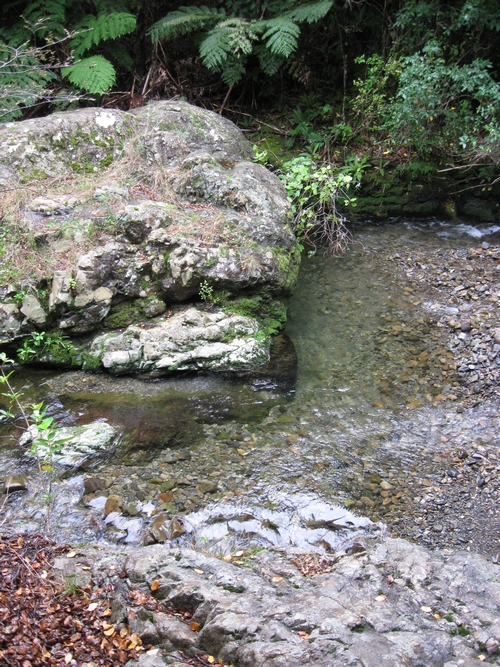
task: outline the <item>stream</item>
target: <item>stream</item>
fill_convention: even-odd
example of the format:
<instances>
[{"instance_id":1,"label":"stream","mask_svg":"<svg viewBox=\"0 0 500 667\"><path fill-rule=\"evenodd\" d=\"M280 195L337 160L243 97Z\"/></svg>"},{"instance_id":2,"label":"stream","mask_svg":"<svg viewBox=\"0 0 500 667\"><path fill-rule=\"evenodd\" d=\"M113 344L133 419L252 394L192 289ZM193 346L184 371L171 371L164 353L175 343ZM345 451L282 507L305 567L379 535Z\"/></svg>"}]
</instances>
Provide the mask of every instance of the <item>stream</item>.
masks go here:
<instances>
[{"instance_id":1,"label":"stream","mask_svg":"<svg viewBox=\"0 0 500 667\"><path fill-rule=\"evenodd\" d=\"M441 288L413 277L410 271L438 274L442 271L440 252L457 259L457 272L467 267L467 249L485 249L499 240L499 226L458 223L438 219L398 220L382 225L367 223L355 231L349 251L342 257L304 257L297 288L290 302L287 333L294 343L298 359L297 381L292 388L267 381L228 380L216 377L177 378L151 382L75 372L64 373L22 368L11 376L25 403L43 402L60 425L72 425L105 419L119 430L121 440L110 457L93 462L92 467L56 478L48 516L52 534L59 542L128 542L174 539L219 554L273 544L330 552L351 547L355 542L386 531L434 547L453 546L496 556L500 542L497 487L499 415L493 382L474 393L461 379L447 318L464 316L470 305L447 306L441 296L463 286L443 280ZM27 490L8 494L0 518L11 531L40 530L47 517L35 464L17 444L21 422L3 424L0 433L0 477L25 474ZM104 517L106 503L112 495L116 507ZM491 300L491 317L498 317L498 302ZM84 481L91 478L99 482L85 488Z\"/></svg>"}]
</instances>

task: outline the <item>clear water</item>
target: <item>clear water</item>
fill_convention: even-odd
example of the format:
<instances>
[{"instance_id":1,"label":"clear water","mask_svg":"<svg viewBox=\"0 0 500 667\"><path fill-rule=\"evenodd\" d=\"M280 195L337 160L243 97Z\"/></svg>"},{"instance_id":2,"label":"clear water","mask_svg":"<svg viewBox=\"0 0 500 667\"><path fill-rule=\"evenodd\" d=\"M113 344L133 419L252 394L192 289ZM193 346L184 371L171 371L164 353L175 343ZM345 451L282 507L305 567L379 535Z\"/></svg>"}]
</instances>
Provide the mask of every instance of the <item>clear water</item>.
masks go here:
<instances>
[{"instance_id":1,"label":"clear water","mask_svg":"<svg viewBox=\"0 0 500 667\"><path fill-rule=\"evenodd\" d=\"M55 483L51 518L59 540L104 540L133 542L143 539L150 514L157 512L158 478L184 481L174 487L170 513L183 521L187 533L182 540L220 544L291 544L329 550L339 548L356 535L382 530L385 523L394 534L413 535L422 494L422 480L436 476L436 461L445 453L447 436L460 431L488 439L498 427L495 410L457 412L455 403L436 404L435 394L460 392L437 359L449 353L445 338L435 334L435 294L403 282L390 261L406 248L472 247L499 234L496 226L458 225L435 219L422 221L398 221L386 226L365 226L355 232L350 250L342 258L305 257L297 289L290 303L287 331L294 342L299 360L297 386L290 392L208 377L147 383L79 374L62 384L60 376L39 371L19 372L15 380L31 401L44 399L57 421L67 424L107 419L120 430L123 439L112 457L98 463L91 473L115 482L109 492L134 499L131 489L144 485L149 496L136 502L140 515L131 518L116 513L102 521L103 498L94 500L89 508L82 501L83 474L71 475ZM2 511L7 523L17 529L36 529L43 521L45 510L39 503L40 490L33 464L12 443L12 426L5 426L0 446L1 467L6 473L25 472L29 475L28 493L14 494ZM219 484L216 493L200 493L196 484L208 480ZM170 463L171 451L189 450L190 458ZM381 496L382 482L390 488Z\"/></svg>"}]
</instances>

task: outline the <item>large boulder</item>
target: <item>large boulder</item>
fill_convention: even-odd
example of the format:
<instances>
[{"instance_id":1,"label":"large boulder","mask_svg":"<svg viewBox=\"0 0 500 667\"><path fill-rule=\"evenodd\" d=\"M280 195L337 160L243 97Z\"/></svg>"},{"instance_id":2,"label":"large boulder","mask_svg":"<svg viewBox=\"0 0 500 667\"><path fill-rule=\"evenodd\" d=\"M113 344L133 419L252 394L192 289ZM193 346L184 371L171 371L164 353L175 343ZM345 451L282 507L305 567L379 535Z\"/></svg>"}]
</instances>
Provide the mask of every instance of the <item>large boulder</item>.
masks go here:
<instances>
[{"instance_id":1,"label":"large boulder","mask_svg":"<svg viewBox=\"0 0 500 667\"><path fill-rule=\"evenodd\" d=\"M118 372L186 368L230 369L255 368L268 360L270 336L284 325L285 301L296 284L300 255L290 224L288 198L279 180L260 165L251 162L251 145L232 123L218 115L181 102L157 102L131 112L93 108L54 114L48 118L0 125L0 182L8 191L10 185L22 193L18 198L4 195L3 204L11 224L35 246L34 257L12 272L8 264L23 260L7 242L0 273L0 343L9 343L36 333L36 344L30 339L24 357L76 365L103 367ZM141 339L172 340L180 331L174 355L165 353L171 342L153 359L141 352L141 358L130 362L130 331L108 332L143 325L147 328ZM170 321L172 305L189 301L201 324L178 327L180 315ZM67 354L55 354L52 342L63 334L71 340L65 344ZM198 326L209 328L205 342ZM79 337L85 336L83 349Z\"/></svg>"}]
</instances>

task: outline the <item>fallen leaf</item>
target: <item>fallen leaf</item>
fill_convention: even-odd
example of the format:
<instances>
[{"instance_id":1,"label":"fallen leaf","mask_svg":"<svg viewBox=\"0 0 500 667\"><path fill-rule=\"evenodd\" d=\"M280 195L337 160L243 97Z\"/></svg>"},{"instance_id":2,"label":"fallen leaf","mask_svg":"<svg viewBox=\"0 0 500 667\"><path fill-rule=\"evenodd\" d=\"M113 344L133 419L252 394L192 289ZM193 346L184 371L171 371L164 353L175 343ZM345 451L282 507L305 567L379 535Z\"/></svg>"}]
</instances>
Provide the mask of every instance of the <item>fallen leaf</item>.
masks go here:
<instances>
[{"instance_id":1,"label":"fallen leaf","mask_svg":"<svg viewBox=\"0 0 500 667\"><path fill-rule=\"evenodd\" d=\"M375 597L375 601L380 602L385 600L386 598L387 597L383 594L381 594Z\"/></svg>"},{"instance_id":2,"label":"fallen leaf","mask_svg":"<svg viewBox=\"0 0 500 667\"><path fill-rule=\"evenodd\" d=\"M486 660L486 656L482 654L480 654L479 656L478 654L478 659L483 662Z\"/></svg>"},{"instance_id":3,"label":"fallen leaf","mask_svg":"<svg viewBox=\"0 0 500 667\"><path fill-rule=\"evenodd\" d=\"M90 571L91 569L91 567L89 566L81 565L81 569L86 571Z\"/></svg>"},{"instance_id":4,"label":"fallen leaf","mask_svg":"<svg viewBox=\"0 0 500 667\"><path fill-rule=\"evenodd\" d=\"M198 568L194 568L194 572L198 574L204 574L204 571Z\"/></svg>"},{"instance_id":5,"label":"fallen leaf","mask_svg":"<svg viewBox=\"0 0 500 667\"><path fill-rule=\"evenodd\" d=\"M103 631L104 635L108 637L112 636L115 632L115 630L114 626L111 626L111 627Z\"/></svg>"},{"instance_id":6,"label":"fallen leaf","mask_svg":"<svg viewBox=\"0 0 500 667\"><path fill-rule=\"evenodd\" d=\"M148 649L150 650L146 651L146 655L157 655L159 653L159 649L158 648L154 648L152 649Z\"/></svg>"},{"instance_id":7,"label":"fallen leaf","mask_svg":"<svg viewBox=\"0 0 500 667\"><path fill-rule=\"evenodd\" d=\"M76 551L70 551L70 552L66 554L67 559L68 558L72 558L76 557L77 554Z\"/></svg>"},{"instance_id":8,"label":"fallen leaf","mask_svg":"<svg viewBox=\"0 0 500 667\"><path fill-rule=\"evenodd\" d=\"M233 556L229 554L225 556L224 556L223 560L229 562L233 559Z\"/></svg>"},{"instance_id":9,"label":"fallen leaf","mask_svg":"<svg viewBox=\"0 0 500 667\"><path fill-rule=\"evenodd\" d=\"M157 580L155 580L151 583L150 588L152 592L157 591L160 586L160 582Z\"/></svg>"},{"instance_id":10,"label":"fallen leaf","mask_svg":"<svg viewBox=\"0 0 500 667\"><path fill-rule=\"evenodd\" d=\"M213 656L209 655L207 657L207 661L211 664L213 664L215 662L215 658Z\"/></svg>"},{"instance_id":11,"label":"fallen leaf","mask_svg":"<svg viewBox=\"0 0 500 667\"><path fill-rule=\"evenodd\" d=\"M64 658L65 663L68 664L72 661L73 657L72 653L67 653Z\"/></svg>"},{"instance_id":12,"label":"fallen leaf","mask_svg":"<svg viewBox=\"0 0 500 667\"><path fill-rule=\"evenodd\" d=\"M94 611L99 605L99 603L95 602L93 602L88 605L88 611Z\"/></svg>"},{"instance_id":13,"label":"fallen leaf","mask_svg":"<svg viewBox=\"0 0 500 667\"><path fill-rule=\"evenodd\" d=\"M274 583L278 583L284 580L282 576L274 576L276 577L272 577L271 582Z\"/></svg>"},{"instance_id":14,"label":"fallen leaf","mask_svg":"<svg viewBox=\"0 0 500 667\"><path fill-rule=\"evenodd\" d=\"M191 630L197 632L201 629L201 625L198 623L194 621L191 621L189 625L190 625Z\"/></svg>"},{"instance_id":15,"label":"fallen leaf","mask_svg":"<svg viewBox=\"0 0 500 667\"><path fill-rule=\"evenodd\" d=\"M426 613L430 613L432 612L432 608L428 606L422 606L420 610Z\"/></svg>"},{"instance_id":16,"label":"fallen leaf","mask_svg":"<svg viewBox=\"0 0 500 667\"><path fill-rule=\"evenodd\" d=\"M105 611L100 614L101 617L106 617L111 615L112 614L112 610L109 608L108 607Z\"/></svg>"},{"instance_id":17,"label":"fallen leaf","mask_svg":"<svg viewBox=\"0 0 500 667\"><path fill-rule=\"evenodd\" d=\"M245 553L245 551L244 550L240 550L236 552L235 551L234 556L239 558L243 556Z\"/></svg>"}]
</instances>

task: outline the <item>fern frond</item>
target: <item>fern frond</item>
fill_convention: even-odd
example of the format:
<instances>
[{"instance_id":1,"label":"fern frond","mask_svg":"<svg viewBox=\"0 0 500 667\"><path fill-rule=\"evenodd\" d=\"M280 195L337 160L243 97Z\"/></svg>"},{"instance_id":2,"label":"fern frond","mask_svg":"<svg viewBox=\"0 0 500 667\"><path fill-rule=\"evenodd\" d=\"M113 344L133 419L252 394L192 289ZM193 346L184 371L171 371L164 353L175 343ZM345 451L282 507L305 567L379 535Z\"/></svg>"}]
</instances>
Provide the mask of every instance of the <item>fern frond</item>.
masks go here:
<instances>
[{"instance_id":1,"label":"fern frond","mask_svg":"<svg viewBox=\"0 0 500 667\"><path fill-rule=\"evenodd\" d=\"M300 34L300 28L294 22L289 19L281 17L279 17L265 21L267 29L262 38L266 43L267 48L275 55L286 58L297 49L297 41Z\"/></svg>"},{"instance_id":2,"label":"fern frond","mask_svg":"<svg viewBox=\"0 0 500 667\"><path fill-rule=\"evenodd\" d=\"M232 58L226 64L222 73L222 80L230 87L231 87L240 81L243 77L246 71L245 63L245 59L237 58Z\"/></svg>"},{"instance_id":3,"label":"fern frond","mask_svg":"<svg viewBox=\"0 0 500 667\"><path fill-rule=\"evenodd\" d=\"M283 13L280 18L285 18L298 23L306 22L310 24L316 22L324 17L329 12L333 5L333 0L319 0L321 1L311 4L302 5L296 8Z\"/></svg>"},{"instance_id":4,"label":"fern frond","mask_svg":"<svg viewBox=\"0 0 500 667\"><path fill-rule=\"evenodd\" d=\"M23 13L23 17L33 31L42 37L46 36L49 32L60 37L66 33L65 26L66 17L65 6L65 0L37 0L28 5Z\"/></svg>"},{"instance_id":5,"label":"fern frond","mask_svg":"<svg viewBox=\"0 0 500 667\"><path fill-rule=\"evenodd\" d=\"M220 21L225 19L227 13L222 9L218 10L203 6L201 7L182 7L175 11L171 12L161 19L152 25L148 32L153 42L163 39L167 40L183 34L187 34L205 28L209 27Z\"/></svg>"},{"instance_id":6,"label":"fern frond","mask_svg":"<svg viewBox=\"0 0 500 667\"><path fill-rule=\"evenodd\" d=\"M122 12L114 12L107 14L101 14L96 17L92 15L87 16L76 26L76 30L80 31L72 41L71 45L73 49L74 56L78 58L91 48L106 40L118 38L135 30L136 26L136 18L133 14Z\"/></svg>"},{"instance_id":7,"label":"fern frond","mask_svg":"<svg viewBox=\"0 0 500 667\"><path fill-rule=\"evenodd\" d=\"M255 28L254 22L250 22L240 18L230 18L218 24L217 29L227 29L227 37L231 48L234 54L241 54L248 55L252 52L253 46L252 42L258 38Z\"/></svg>"},{"instance_id":8,"label":"fern frond","mask_svg":"<svg viewBox=\"0 0 500 667\"><path fill-rule=\"evenodd\" d=\"M205 66L212 71L219 71L223 67L232 51L231 43L229 37L230 29L217 27L210 31L205 39L200 43L200 55Z\"/></svg>"},{"instance_id":9,"label":"fern frond","mask_svg":"<svg viewBox=\"0 0 500 667\"><path fill-rule=\"evenodd\" d=\"M104 92L114 85L115 81L116 75L113 65L107 59L99 55L91 56L77 62L73 66L62 68L62 75L68 78L71 83L77 87L90 93L100 93Z\"/></svg>"},{"instance_id":10,"label":"fern frond","mask_svg":"<svg viewBox=\"0 0 500 667\"><path fill-rule=\"evenodd\" d=\"M283 60L281 57L271 53L267 47L263 45L258 45L254 50L259 62L260 67L265 74L271 76L275 75L279 70L282 64Z\"/></svg>"}]
</instances>

